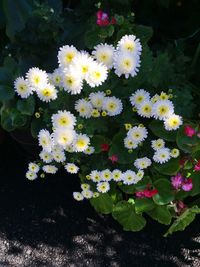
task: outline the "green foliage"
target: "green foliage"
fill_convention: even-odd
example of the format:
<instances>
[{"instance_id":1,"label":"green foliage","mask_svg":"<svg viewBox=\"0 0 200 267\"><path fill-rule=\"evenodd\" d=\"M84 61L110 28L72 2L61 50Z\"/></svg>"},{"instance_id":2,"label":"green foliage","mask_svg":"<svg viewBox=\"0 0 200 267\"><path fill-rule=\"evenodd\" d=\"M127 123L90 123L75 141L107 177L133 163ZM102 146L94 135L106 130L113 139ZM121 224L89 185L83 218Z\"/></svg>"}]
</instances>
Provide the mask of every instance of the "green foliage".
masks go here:
<instances>
[{"instance_id":1,"label":"green foliage","mask_svg":"<svg viewBox=\"0 0 200 267\"><path fill-rule=\"evenodd\" d=\"M171 222L172 217L170 212L167 207L168 206L155 206L157 207L153 207L155 208L149 211L147 211L147 214L153 219L157 221L162 224L169 225Z\"/></svg>"},{"instance_id":2,"label":"green foliage","mask_svg":"<svg viewBox=\"0 0 200 267\"><path fill-rule=\"evenodd\" d=\"M154 168L160 173L166 175L172 175L176 174L179 170L180 169L179 158L172 158L167 162L162 164L156 163L154 163Z\"/></svg>"},{"instance_id":3,"label":"green foliage","mask_svg":"<svg viewBox=\"0 0 200 267\"><path fill-rule=\"evenodd\" d=\"M150 130L158 137L163 139L167 141L173 142L177 139L176 138L177 131L169 131L165 130L163 126L163 122L157 120L153 120L149 125Z\"/></svg>"},{"instance_id":4,"label":"green foliage","mask_svg":"<svg viewBox=\"0 0 200 267\"><path fill-rule=\"evenodd\" d=\"M176 219L168 230L164 235L165 237L174 232L179 231L183 231L195 218L197 216L195 215L200 213L200 209L196 206L194 206L191 208L186 209L186 211Z\"/></svg>"},{"instance_id":5,"label":"green foliage","mask_svg":"<svg viewBox=\"0 0 200 267\"><path fill-rule=\"evenodd\" d=\"M113 201L110 195L106 193L102 194L100 194L100 196L96 198L92 198L90 201L91 204L97 212L104 214L108 214L112 212L113 208Z\"/></svg>"},{"instance_id":6,"label":"green foliage","mask_svg":"<svg viewBox=\"0 0 200 267\"><path fill-rule=\"evenodd\" d=\"M17 109L20 111L22 115L27 115L32 116L34 114L35 108L35 100L33 96L30 96L30 97L24 100L18 100L17 103Z\"/></svg>"},{"instance_id":7,"label":"green foliage","mask_svg":"<svg viewBox=\"0 0 200 267\"><path fill-rule=\"evenodd\" d=\"M166 179L161 178L161 179L156 180L154 183L155 188L158 190L158 194L154 195L153 198L154 202L158 205L164 205L169 203L174 200L174 196L170 182Z\"/></svg>"},{"instance_id":8,"label":"green foliage","mask_svg":"<svg viewBox=\"0 0 200 267\"><path fill-rule=\"evenodd\" d=\"M117 205L114 206L112 214L113 218L119 222L122 226L124 231L131 231L135 232L139 231L144 228L146 224L146 220L140 215L136 214L135 211L134 205L131 204L125 201L120 201L122 202L118 202Z\"/></svg>"}]
</instances>

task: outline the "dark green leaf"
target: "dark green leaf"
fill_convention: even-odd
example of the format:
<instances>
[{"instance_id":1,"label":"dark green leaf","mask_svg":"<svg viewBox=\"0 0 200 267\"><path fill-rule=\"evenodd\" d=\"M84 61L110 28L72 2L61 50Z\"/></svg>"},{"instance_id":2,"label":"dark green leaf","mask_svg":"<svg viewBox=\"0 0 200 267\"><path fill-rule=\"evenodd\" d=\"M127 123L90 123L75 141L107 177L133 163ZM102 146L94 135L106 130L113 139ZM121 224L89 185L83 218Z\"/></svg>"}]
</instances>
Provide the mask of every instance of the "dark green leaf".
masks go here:
<instances>
[{"instance_id":1,"label":"dark green leaf","mask_svg":"<svg viewBox=\"0 0 200 267\"><path fill-rule=\"evenodd\" d=\"M177 173L179 171L180 167L179 158L171 158L168 162L161 164L157 163L153 163L155 164L153 165L158 172L162 174L169 175L173 175Z\"/></svg>"},{"instance_id":2,"label":"dark green leaf","mask_svg":"<svg viewBox=\"0 0 200 267\"><path fill-rule=\"evenodd\" d=\"M155 208L149 211L147 211L147 214L153 219L159 222L160 223L167 225L169 225L171 222L171 218L172 218L171 214L168 209L167 206L156 206Z\"/></svg>"},{"instance_id":3,"label":"dark green leaf","mask_svg":"<svg viewBox=\"0 0 200 267\"><path fill-rule=\"evenodd\" d=\"M104 214L108 214L112 212L113 208L113 201L110 195L106 193L102 194L101 193L99 197L90 199L90 202L91 204L97 212Z\"/></svg>"},{"instance_id":4,"label":"dark green leaf","mask_svg":"<svg viewBox=\"0 0 200 267\"><path fill-rule=\"evenodd\" d=\"M167 141L172 141L172 142L176 141L176 139L177 131L167 131L165 130L163 122L157 120L153 120L149 125L150 130L157 136Z\"/></svg>"},{"instance_id":5,"label":"dark green leaf","mask_svg":"<svg viewBox=\"0 0 200 267\"><path fill-rule=\"evenodd\" d=\"M173 199L174 201L174 196L171 185L170 181L166 179L162 178L157 180L154 183L155 188L158 190L158 194L154 195L153 198L154 202L159 205L164 205L170 203Z\"/></svg>"},{"instance_id":6,"label":"dark green leaf","mask_svg":"<svg viewBox=\"0 0 200 267\"><path fill-rule=\"evenodd\" d=\"M35 100L33 96L30 96L29 98L22 100L18 100L17 104L17 108L21 113L21 114L25 115L29 115L29 116L33 115L35 108Z\"/></svg>"}]
</instances>

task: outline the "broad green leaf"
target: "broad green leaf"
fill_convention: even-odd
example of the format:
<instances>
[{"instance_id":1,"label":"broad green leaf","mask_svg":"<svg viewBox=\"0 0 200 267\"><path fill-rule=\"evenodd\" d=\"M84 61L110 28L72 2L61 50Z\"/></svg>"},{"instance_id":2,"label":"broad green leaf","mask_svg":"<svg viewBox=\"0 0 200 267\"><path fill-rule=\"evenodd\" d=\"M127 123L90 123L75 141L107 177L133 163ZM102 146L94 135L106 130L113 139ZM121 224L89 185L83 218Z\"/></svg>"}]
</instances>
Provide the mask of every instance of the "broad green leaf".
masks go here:
<instances>
[{"instance_id":1,"label":"broad green leaf","mask_svg":"<svg viewBox=\"0 0 200 267\"><path fill-rule=\"evenodd\" d=\"M15 94L14 88L11 87L7 85L0 85L0 101L7 101L13 99L13 98Z\"/></svg>"},{"instance_id":2,"label":"broad green leaf","mask_svg":"<svg viewBox=\"0 0 200 267\"><path fill-rule=\"evenodd\" d=\"M13 39L15 34L20 31L25 27L25 23L27 19L31 13L32 9L31 5L31 1L27 0L14 0L16 1L8 0L2 0L3 2L3 8L6 20L6 33L9 38Z\"/></svg>"},{"instance_id":3,"label":"broad green leaf","mask_svg":"<svg viewBox=\"0 0 200 267\"><path fill-rule=\"evenodd\" d=\"M134 32L137 37L138 38L139 38L144 42L148 42L151 38L153 34L153 29L151 27L142 25L136 25L134 31Z\"/></svg>"},{"instance_id":4,"label":"broad green leaf","mask_svg":"<svg viewBox=\"0 0 200 267\"><path fill-rule=\"evenodd\" d=\"M189 177L192 178L193 188L190 192L190 195L193 196L200 194L200 173L198 172L194 173Z\"/></svg>"},{"instance_id":5,"label":"broad green leaf","mask_svg":"<svg viewBox=\"0 0 200 267\"><path fill-rule=\"evenodd\" d=\"M17 128L23 127L26 123L27 121L27 117L21 114L20 113L18 110L13 110L11 117L12 119L12 125Z\"/></svg>"},{"instance_id":6,"label":"broad green leaf","mask_svg":"<svg viewBox=\"0 0 200 267\"><path fill-rule=\"evenodd\" d=\"M158 172L162 174L168 175L172 175L176 174L179 170L180 169L179 158L172 158L167 162L162 164L158 163L154 163L154 165L153 165Z\"/></svg>"},{"instance_id":7,"label":"broad green leaf","mask_svg":"<svg viewBox=\"0 0 200 267\"><path fill-rule=\"evenodd\" d=\"M159 205L164 205L170 203L173 199L174 201L174 196L171 185L170 181L166 179L162 178L157 180L154 183L155 188L158 190L158 194L154 195L153 198L154 202Z\"/></svg>"},{"instance_id":8,"label":"broad green leaf","mask_svg":"<svg viewBox=\"0 0 200 267\"><path fill-rule=\"evenodd\" d=\"M174 232L179 231L183 231L195 218L197 216L195 215L200 213L200 208L197 207L199 206L193 206L193 207L188 209L176 219L168 230L164 235L165 237Z\"/></svg>"},{"instance_id":9,"label":"broad green leaf","mask_svg":"<svg viewBox=\"0 0 200 267\"><path fill-rule=\"evenodd\" d=\"M1 111L1 125L3 129L9 132L13 131L15 128L12 123L11 113L9 109L5 109Z\"/></svg>"},{"instance_id":10,"label":"broad green leaf","mask_svg":"<svg viewBox=\"0 0 200 267\"><path fill-rule=\"evenodd\" d=\"M134 232L139 231L144 228L146 224L146 220L140 215L136 214L135 211L134 205L131 204L125 201L120 201L122 202L118 202L116 206L113 209L112 215L114 219L118 221L122 226L124 231L132 231Z\"/></svg>"},{"instance_id":11,"label":"broad green leaf","mask_svg":"<svg viewBox=\"0 0 200 267\"><path fill-rule=\"evenodd\" d=\"M35 100L33 96L30 96L29 98L21 100L18 100L17 104L17 108L21 113L21 114L25 115L29 115L29 116L33 115L35 108Z\"/></svg>"},{"instance_id":12,"label":"broad green leaf","mask_svg":"<svg viewBox=\"0 0 200 267\"><path fill-rule=\"evenodd\" d=\"M153 201L151 200L153 199L143 198L137 198L135 201L135 209L136 213L140 213L152 210L153 208L154 210L155 205Z\"/></svg>"},{"instance_id":13,"label":"broad green leaf","mask_svg":"<svg viewBox=\"0 0 200 267\"><path fill-rule=\"evenodd\" d=\"M160 223L167 225L169 225L171 222L172 217L171 214L168 209L167 206L156 206L155 208L149 211L147 211L147 214L153 219L159 222Z\"/></svg>"},{"instance_id":14,"label":"broad green leaf","mask_svg":"<svg viewBox=\"0 0 200 267\"><path fill-rule=\"evenodd\" d=\"M172 142L176 141L176 139L177 131L169 131L165 130L163 122L157 120L153 120L149 125L150 130L158 137L163 139L167 141L172 141Z\"/></svg>"},{"instance_id":15,"label":"broad green leaf","mask_svg":"<svg viewBox=\"0 0 200 267\"><path fill-rule=\"evenodd\" d=\"M129 194L133 194L137 191L136 190L134 185L127 185L121 184L123 185L119 185L119 187L124 193Z\"/></svg>"},{"instance_id":16,"label":"broad green leaf","mask_svg":"<svg viewBox=\"0 0 200 267\"><path fill-rule=\"evenodd\" d=\"M90 202L91 204L97 212L104 214L108 214L112 212L113 208L113 201L111 197L108 193L103 193L105 194L100 194L100 196L99 197L90 199Z\"/></svg>"}]
</instances>

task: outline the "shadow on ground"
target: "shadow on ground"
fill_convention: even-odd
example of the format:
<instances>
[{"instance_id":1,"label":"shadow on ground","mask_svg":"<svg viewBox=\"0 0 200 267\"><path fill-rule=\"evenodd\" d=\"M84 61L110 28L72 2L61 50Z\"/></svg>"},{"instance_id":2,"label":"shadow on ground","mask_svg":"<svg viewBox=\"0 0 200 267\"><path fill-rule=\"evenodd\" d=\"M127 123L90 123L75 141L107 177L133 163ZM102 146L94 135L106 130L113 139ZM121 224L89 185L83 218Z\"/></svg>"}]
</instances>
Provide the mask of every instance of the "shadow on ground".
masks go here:
<instances>
[{"instance_id":1,"label":"shadow on ground","mask_svg":"<svg viewBox=\"0 0 200 267\"><path fill-rule=\"evenodd\" d=\"M32 182L25 179L24 175L26 168L26 154L20 153L15 142L8 137L5 144L1 145L0 168L0 266L35 267L41 266L54 267L61 267L68 266L72 267L91 266L112 266L126 266L124 267L133 266L200 266L200 239L199 216L196 220L184 233L178 233L168 238L163 238L162 235L165 232L166 228L150 221L144 231L137 233L123 232L120 226L109 216L98 216L87 202L79 203L75 202L72 197L72 192L79 189L79 182L77 177L72 176L68 177L62 173L54 176Z\"/></svg>"}]
</instances>

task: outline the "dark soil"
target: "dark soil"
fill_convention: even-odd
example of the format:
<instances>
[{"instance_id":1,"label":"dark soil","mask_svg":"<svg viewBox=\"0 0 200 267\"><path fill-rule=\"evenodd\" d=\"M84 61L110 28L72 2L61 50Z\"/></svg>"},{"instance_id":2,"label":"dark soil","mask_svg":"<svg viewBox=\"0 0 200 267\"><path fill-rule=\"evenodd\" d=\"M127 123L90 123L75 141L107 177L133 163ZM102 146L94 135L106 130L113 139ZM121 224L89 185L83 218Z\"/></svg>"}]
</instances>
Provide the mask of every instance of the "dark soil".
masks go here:
<instances>
[{"instance_id":1,"label":"dark soil","mask_svg":"<svg viewBox=\"0 0 200 267\"><path fill-rule=\"evenodd\" d=\"M74 267L89 266L108 267L157 266L161 267L168 266L200 266L200 236L199 217L183 232L179 232L167 238L161 237L167 228L149 220L146 228L142 232L136 233L124 232L118 224L109 216L99 216L87 202L78 203L72 199L72 192L79 189L79 182L78 178L65 175L61 173L55 176L50 176L44 179L39 179L32 182L25 179L26 163L27 157L25 153L22 153L16 143L7 137L6 143L0 146L1 151L0 156L0 243L0 266L33 267L43 266L50 267L62 267L67 266Z\"/></svg>"}]
</instances>

